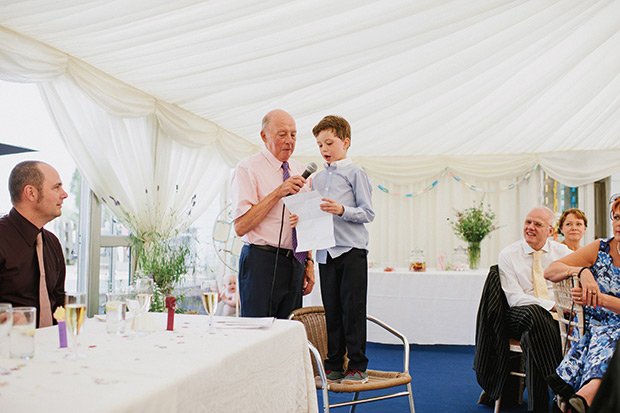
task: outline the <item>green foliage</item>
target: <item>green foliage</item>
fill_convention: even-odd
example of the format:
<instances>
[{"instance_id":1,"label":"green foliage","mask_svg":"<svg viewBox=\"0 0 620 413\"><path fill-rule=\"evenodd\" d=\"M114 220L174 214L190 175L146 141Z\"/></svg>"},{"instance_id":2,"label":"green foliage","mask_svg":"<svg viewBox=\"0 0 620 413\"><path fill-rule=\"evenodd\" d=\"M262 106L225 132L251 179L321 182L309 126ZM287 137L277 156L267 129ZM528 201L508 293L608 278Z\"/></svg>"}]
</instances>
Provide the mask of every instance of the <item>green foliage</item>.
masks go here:
<instances>
[{"instance_id":1,"label":"green foliage","mask_svg":"<svg viewBox=\"0 0 620 413\"><path fill-rule=\"evenodd\" d=\"M177 299L177 303L184 301L184 296L174 289L180 287L186 275L195 271L196 253L192 245L193 237L188 234L180 232L188 228L191 221L192 210L196 203L197 196L194 194L186 207L179 210L164 210L158 202L147 200L141 219L123 207L119 201L114 196L110 195L101 198L131 231L130 242L133 257L137 265L135 277L148 277L154 280L154 292L150 311L165 311L165 297L174 293ZM145 188L145 194L149 195L149 190ZM156 185L156 193L161 189ZM176 185L176 194L180 186ZM177 304L177 313L180 307ZM152 198L157 200L157 195Z\"/></svg>"},{"instance_id":2,"label":"green foliage","mask_svg":"<svg viewBox=\"0 0 620 413\"><path fill-rule=\"evenodd\" d=\"M177 286L183 282L187 274L195 271L196 254L191 247L191 236L185 235L167 238L163 235L150 230L137 235L130 235L132 251L137 260L137 270L145 276L154 279L154 292L151 307L151 311L159 312L166 311L164 301L166 296L172 294ZM183 300L184 296L177 296L177 300Z\"/></svg>"},{"instance_id":3,"label":"green foliage","mask_svg":"<svg viewBox=\"0 0 620 413\"><path fill-rule=\"evenodd\" d=\"M499 228L495 222L495 214L489 210L485 212L482 200L477 206L474 201L474 206L461 211L455 210L456 220L449 223L457 236L465 241L472 243L479 243L491 232Z\"/></svg>"}]
</instances>

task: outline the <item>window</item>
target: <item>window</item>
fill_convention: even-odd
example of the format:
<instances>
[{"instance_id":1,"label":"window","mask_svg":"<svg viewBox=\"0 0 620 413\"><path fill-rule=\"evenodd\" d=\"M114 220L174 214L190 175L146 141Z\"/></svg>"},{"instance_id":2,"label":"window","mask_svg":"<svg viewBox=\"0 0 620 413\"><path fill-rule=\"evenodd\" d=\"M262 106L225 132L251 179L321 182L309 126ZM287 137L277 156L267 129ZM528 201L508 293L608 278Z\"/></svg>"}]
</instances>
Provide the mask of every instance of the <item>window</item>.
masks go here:
<instances>
[{"instance_id":1,"label":"window","mask_svg":"<svg viewBox=\"0 0 620 413\"><path fill-rule=\"evenodd\" d=\"M550 177L544 171L543 176L543 204L552 210L556 215L557 220L565 209L579 208L579 191L577 187L571 187L564 185Z\"/></svg>"}]
</instances>

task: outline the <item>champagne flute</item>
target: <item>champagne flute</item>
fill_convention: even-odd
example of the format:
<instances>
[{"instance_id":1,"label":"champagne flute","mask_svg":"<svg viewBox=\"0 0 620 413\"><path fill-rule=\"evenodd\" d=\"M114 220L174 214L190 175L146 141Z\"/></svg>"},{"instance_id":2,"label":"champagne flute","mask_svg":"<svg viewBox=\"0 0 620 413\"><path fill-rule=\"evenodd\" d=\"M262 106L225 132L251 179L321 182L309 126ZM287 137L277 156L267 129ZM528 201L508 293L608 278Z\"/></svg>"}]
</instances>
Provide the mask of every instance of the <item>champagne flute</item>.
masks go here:
<instances>
[{"instance_id":1,"label":"champagne flute","mask_svg":"<svg viewBox=\"0 0 620 413\"><path fill-rule=\"evenodd\" d=\"M201 281L201 293L203 305L206 311L209 316L209 325L208 332L211 334L215 333L215 329L213 321L213 317L215 313L217 306L219 296L218 289L217 280L211 279L209 280Z\"/></svg>"},{"instance_id":2,"label":"champagne flute","mask_svg":"<svg viewBox=\"0 0 620 413\"><path fill-rule=\"evenodd\" d=\"M86 293L65 293L65 301L66 323L67 329L72 342L72 354L67 355L66 357L74 360L85 357L84 355L78 355L77 349L78 343L78 336L85 319L86 313Z\"/></svg>"},{"instance_id":3,"label":"champagne flute","mask_svg":"<svg viewBox=\"0 0 620 413\"><path fill-rule=\"evenodd\" d=\"M141 312L141 307L137 298L137 293L134 285L128 287L127 293L126 304L131 316L132 316L131 320L130 333L135 334L137 330L137 326L136 325L137 319Z\"/></svg>"}]
</instances>

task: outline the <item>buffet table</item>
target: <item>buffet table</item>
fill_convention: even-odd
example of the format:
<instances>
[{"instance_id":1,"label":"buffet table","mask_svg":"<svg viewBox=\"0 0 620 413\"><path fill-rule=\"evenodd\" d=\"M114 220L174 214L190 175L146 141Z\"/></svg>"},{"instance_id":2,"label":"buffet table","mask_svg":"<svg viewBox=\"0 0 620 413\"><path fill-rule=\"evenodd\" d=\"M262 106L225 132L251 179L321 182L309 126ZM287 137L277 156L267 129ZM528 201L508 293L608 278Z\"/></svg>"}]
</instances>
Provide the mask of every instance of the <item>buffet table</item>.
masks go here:
<instances>
[{"instance_id":1,"label":"buffet table","mask_svg":"<svg viewBox=\"0 0 620 413\"><path fill-rule=\"evenodd\" d=\"M28 361L0 358L0 412L108 412L281 411L298 412L317 411L317 399L305 332L302 323L277 319L270 327L261 329L221 329L215 334L207 334L207 317L196 315L176 315L174 332L165 331L166 319L164 314L154 314L157 330L142 337L133 337L105 334L105 323L94 319L87 320L80 336L79 352L87 357L77 360L64 359L67 349L58 349L58 334L56 326L37 330L35 334L35 357Z\"/></svg>"},{"instance_id":2,"label":"buffet table","mask_svg":"<svg viewBox=\"0 0 620 413\"><path fill-rule=\"evenodd\" d=\"M475 344L475 330L477 310L483 286L488 270L482 269L467 271L438 271L428 268L426 272L412 272L404 268L397 268L390 272L379 269L369 269L368 280L368 313L403 333L411 343L422 344L458 344L471 345ZM392 336L370 323L368 333L368 342L397 343ZM304 305L322 305L320 297L320 287L317 280L316 289L309 297L305 298Z\"/></svg>"}]
</instances>

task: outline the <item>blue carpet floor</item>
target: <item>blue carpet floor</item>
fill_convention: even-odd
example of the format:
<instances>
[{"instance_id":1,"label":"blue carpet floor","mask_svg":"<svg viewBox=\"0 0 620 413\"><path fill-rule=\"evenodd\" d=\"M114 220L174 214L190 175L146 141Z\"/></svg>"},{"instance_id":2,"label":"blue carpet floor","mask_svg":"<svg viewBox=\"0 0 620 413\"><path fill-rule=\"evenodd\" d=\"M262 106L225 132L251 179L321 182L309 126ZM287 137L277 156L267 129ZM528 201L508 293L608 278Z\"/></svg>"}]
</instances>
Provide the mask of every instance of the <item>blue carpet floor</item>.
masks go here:
<instances>
[{"instance_id":1,"label":"blue carpet floor","mask_svg":"<svg viewBox=\"0 0 620 413\"><path fill-rule=\"evenodd\" d=\"M473 368L474 346L433 345L411 345L410 365L416 413L468 412L481 413L493 413L493 408L476 404L482 388L478 386ZM369 368L379 370L402 371L402 347L383 344L367 343L367 355L369 359ZM405 397L357 405L356 412L409 412L408 402ZM527 411L527 391L524 404L510 409L502 409L502 412L520 413ZM330 393L330 403L351 399L350 395ZM322 393L318 392L318 406L322 409ZM333 409L334 412L348 412L348 407ZM377 391L367 393L381 394Z\"/></svg>"}]
</instances>

